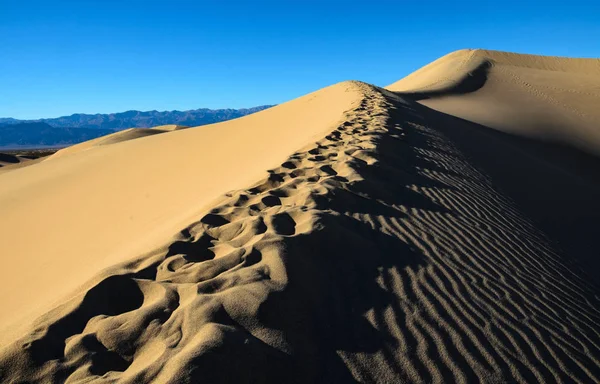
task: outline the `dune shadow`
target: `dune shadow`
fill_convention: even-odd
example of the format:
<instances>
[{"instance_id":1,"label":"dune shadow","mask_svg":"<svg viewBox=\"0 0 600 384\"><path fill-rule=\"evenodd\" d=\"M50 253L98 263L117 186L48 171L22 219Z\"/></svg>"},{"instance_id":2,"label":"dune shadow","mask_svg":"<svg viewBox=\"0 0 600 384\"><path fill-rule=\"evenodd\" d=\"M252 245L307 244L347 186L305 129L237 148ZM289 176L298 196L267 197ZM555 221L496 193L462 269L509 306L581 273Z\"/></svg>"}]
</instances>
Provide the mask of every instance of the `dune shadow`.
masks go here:
<instances>
[{"instance_id":1,"label":"dune shadow","mask_svg":"<svg viewBox=\"0 0 600 384\"><path fill-rule=\"evenodd\" d=\"M0 151L0 161L13 164L18 163L20 162L19 158L15 155L5 153L1 153Z\"/></svg>"},{"instance_id":2,"label":"dune shadow","mask_svg":"<svg viewBox=\"0 0 600 384\"><path fill-rule=\"evenodd\" d=\"M268 326L283 331L292 349L296 370L304 382L354 382L353 377L337 352L375 353L396 342L391 336L378 330L367 320L366 315L369 311L382 312L394 299L393 294L387 291L379 281L382 270L393 268L401 269L410 266L417 266L421 261L420 255L399 239L371 228L364 223L347 216L325 214L319 218L318 224L323 229L310 233L284 239L289 283L284 291L271 294L270 298L260 309L259 320Z\"/></svg>"},{"instance_id":3,"label":"dune shadow","mask_svg":"<svg viewBox=\"0 0 600 384\"><path fill-rule=\"evenodd\" d=\"M489 72L492 66L492 62L488 60L485 60L474 69L466 74L454 84L440 89L427 91L407 92L396 92L397 94L417 101L437 97L465 94L475 92L484 86L487 81Z\"/></svg>"},{"instance_id":4,"label":"dune shadow","mask_svg":"<svg viewBox=\"0 0 600 384\"><path fill-rule=\"evenodd\" d=\"M456 147L472 159L472 163L477 165L491 180L492 184L506 196L513 200L521 212L540 228L557 247L569 256L565 261L577 260L578 267L584 271L597 271L600 266L600 244L596 238L600 231L600 159L568 146L509 134L441 112L422 106L422 112L432 126L451 140ZM600 276L587 272L596 284L600 283Z\"/></svg>"},{"instance_id":5,"label":"dune shadow","mask_svg":"<svg viewBox=\"0 0 600 384\"><path fill-rule=\"evenodd\" d=\"M24 346L34 363L40 365L48 361L64 359L65 342L69 337L82 333L88 322L92 318L99 315L114 316L134 310L142 306L144 300L144 296L138 285L130 276L122 275L114 275L103 280L88 291L76 308L48 326L44 335ZM105 362L115 362L114 358L107 352L98 356L98 364ZM96 339L94 342L90 341L84 344L93 349L99 344ZM117 367L123 367L122 363L118 361Z\"/></svg>"},{"instance_id":6,"label":"dune shadow","mask_svg":"<svg viewBox=\"0 0 600 384\"><path fill-rule=\"evenodd\" d=\"M319 213L314 232L284 239L286 267L289 281L284 291L272 293L259 310L259 321L271 328L281 330L291 348L295 370L301 382L338 383L360 382L350 370L348 362L342 357L346 354L353 355L382 353L387 363L399 373L402 369L388 351L398 348L397 341L389 329L376 327L373 322L389 308L398 313L398 298L389 285L389 271L399 272L407 268L418 269L426 264L426 259L420 250L385 230L385 223L407 217L405 211L415 209L451 215L448 210L412 188L439 187L450 188L444 184L422 175L418 168L433 167L413 148L417 147L443 151L422 132L406 124L409 120L418 125L418 117L399 108L391 110L386 133L377 136L375 150L370 154L376 161L371 165L358 161L351 163L351 167L363 178L359 181L343 183L343 187L326 196L327 201L319 205L328 208ZM417 340L407 342L409 348L416 348Z\"/></svg>"}]
</instances>

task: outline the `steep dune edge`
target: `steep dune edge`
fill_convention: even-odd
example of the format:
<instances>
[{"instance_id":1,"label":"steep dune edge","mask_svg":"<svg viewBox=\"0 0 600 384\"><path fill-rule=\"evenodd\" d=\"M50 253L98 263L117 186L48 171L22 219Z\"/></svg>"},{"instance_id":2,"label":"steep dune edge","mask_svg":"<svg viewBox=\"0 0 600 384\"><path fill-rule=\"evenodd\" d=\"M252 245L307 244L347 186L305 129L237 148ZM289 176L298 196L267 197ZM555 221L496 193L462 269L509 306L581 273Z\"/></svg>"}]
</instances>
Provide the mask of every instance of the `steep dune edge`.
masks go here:
<instances>
[{"instance_id":1,"label":"steep dune edge","mask_svg":"<svg viewBox=\"0 0 600 384\"><path fill-rule=\"evenodd\" d=\"M169 125L164 125L152 127L151 129L166 131L173 131L185 129L190 128L189 126L172 124L167 124Z\"/></svg>"},{"instance_id":2,"label":"steep dune edge","mask_svg":"<svg viewBox=\"0 0 600 384\"><path fill-rule=\"evenodd\" d=\"M454 130L467 132L470 127L380 88L354 83L360 90L360 102L348 110L339 125L324 138L295 152L259 182L228 192L218 204L204 208L204 212L164 246L136 260L109 268L88 290L39 319L33 331L2 351L0 362L1 381L178 383L183 382L469 382L598 382L600 378L600 292L571 256L561 251L462 149L464 138L447 136ZM488 142L502 147L506 144L493 138Z\"/></svg>"},{"instance_id":3,"label":"steep dune edge","mask_svg":"<svg viewBox=\"0 0 600 384\"><path fill-rule=\"evenodd\" d=\"M138 255L167 241L175 231L180 230L208 204L228 190L240 188L261 177L266 170L279 163L295 150L321 137L332 129L346 111L360 101L360 93L354 83L347 82L331 86L289 102L242 118L212 125L163 133L109 145L100 145L0 175L0 254L5 255L0 273L0 280L5 294L0 296L0 346L14 337L34 318L48 311L53 304L105 268Z\"/></svg>"},{"instance_id":4,"label":"steep dune edge","mask_svg":"<svg viewBox=\"0 0 600 384\"><path fill-rule=\"evenodd\" d=\"M418 99L421 103L436 110L512 134L565 144L595 155L600 155L600 130L597 123L600 119L600 110L596 107L600 101L600 59L583 59L529 55L476 49L452 52L385 88Z\"/></svg>"}]
</instances>

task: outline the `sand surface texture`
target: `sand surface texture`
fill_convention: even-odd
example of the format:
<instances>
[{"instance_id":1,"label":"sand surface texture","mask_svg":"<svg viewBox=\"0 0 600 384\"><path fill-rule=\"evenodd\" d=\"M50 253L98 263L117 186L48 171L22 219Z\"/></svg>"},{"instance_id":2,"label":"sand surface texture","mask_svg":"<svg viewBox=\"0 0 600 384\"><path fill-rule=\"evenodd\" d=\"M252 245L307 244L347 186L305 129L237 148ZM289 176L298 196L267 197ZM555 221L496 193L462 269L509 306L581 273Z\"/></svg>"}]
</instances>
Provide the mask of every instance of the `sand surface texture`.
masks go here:
<instances>
[{"instance_id":1,"label":"sand surface texture","mask_svg":"<svg viewBox=\"0 0 600 384\"><path fill-rule=\"evenodd\" d=\"M598 126L600 115L600 59L584 59L528 55L478 49L456 51L437 60L386 88L390 90L407 94L436 110L503 131L522 136L567 144L600 156L600 130Z\"/></svg>"},{"instance_id":2,"label":"sand surface texture","mask_svg":"<svg viewBox=\"0 0 600 384\"><path fill-rule=\"evenodd\" d=\"M510 135L421 104L422 88L397 93L360 82L344 82L254 115L219 124L169 132L89 148L0 175L0 231L5 264L0 272L3 346L0 350L0 382L321 383L561 382L593 383L600 381L600 291L598 283L597 239L600 208L597 158L579 151L575 141L548 143L545 137ZM558 58L533 57L529 67L543 71ZM583 73L593 73L593 61L583 61ZM486 87L451 97L470 97ZM491 109L490 121L501 118Z\"/></svg>"}]
</instances>

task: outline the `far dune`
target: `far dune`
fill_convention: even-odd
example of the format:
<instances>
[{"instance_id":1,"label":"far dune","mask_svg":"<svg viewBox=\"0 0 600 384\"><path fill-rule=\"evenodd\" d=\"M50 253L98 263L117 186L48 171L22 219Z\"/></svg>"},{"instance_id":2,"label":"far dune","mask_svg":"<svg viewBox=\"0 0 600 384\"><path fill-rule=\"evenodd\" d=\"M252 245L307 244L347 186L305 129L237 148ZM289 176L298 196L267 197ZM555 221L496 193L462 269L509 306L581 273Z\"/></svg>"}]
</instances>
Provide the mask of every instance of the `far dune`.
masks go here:
<instances>
[{"instance_id":1,"label":"far dune","mask_svg":"<svg viewBox=\"0 0 600 384\"><path fill-rule=\"evenodd\" d=\"M131 128L100 137L67 147L56 152L52 157L53 159L78 152L87 150L94 147L104 145L113 144L125 141L136 139L166 132L166 130L151 128Z\"/></svg>"},{"instance_id":2,"label":"far dune","mask_svg":"<svg viewBox=\"0 0 600 384\"><path fill-rule=\"evenodd\" d=\"M21 163L21 162L29 160L30 159L26 158L16 155L5 153L0 153L0 167Z\"/></svg>"},{"instance_id":3,"label":"far dune","mask_svg":"<svg viewBox=\"0 0 600 384\"><path fill-rule=\"evenodd\" d=\"M597 125L600 120L600 59L586 59L538 56L476 49L456 51L437 60L406 77L386 87L390 90L412 95L422 104L446 113L512 134L563 143L596 155L600 155L600 130Z\"/></svg>"},{"instance_id":4,"label":"far dune","mask_svg":"<svg viewBox=\"0 0 600 384\"><path fill-rule=\"evenodd\" d=\"M23 149L21 150L12 150L6 151L7 153L0 152L0 173L3 173L18 169L35 164L46 159L50 155L54 153L55 149L33 149L31 150Z\"/></svg>"}]
</instances>

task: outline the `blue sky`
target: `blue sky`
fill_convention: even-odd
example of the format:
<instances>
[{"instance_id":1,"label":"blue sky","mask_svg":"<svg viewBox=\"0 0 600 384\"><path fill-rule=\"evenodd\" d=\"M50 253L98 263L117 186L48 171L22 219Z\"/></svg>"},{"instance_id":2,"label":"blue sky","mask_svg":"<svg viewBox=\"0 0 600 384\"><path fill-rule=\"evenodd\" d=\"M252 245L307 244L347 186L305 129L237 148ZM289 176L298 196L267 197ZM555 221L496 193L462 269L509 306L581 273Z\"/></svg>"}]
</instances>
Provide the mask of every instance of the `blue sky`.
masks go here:
<instances>
[{"instance_id":1,"label":"blue sky","mask_svg":"<svg viewBox=\"0 0 600 384\"><path fill-rule=\"evenodd\" d=\"M485 48L537 54L589 57L600 57L600 6L597 1L529 2L495 1L328 1L301 0L261 1L155 1L151 0L57 1L0 0L0 117L29 118L54 117L76 113L105 113L129 110L182 110L200 108L236 108L283 102L343 80L356 79L383 86L393 82L446 53L463 48Z\"/></svg>"}]
</instances>

